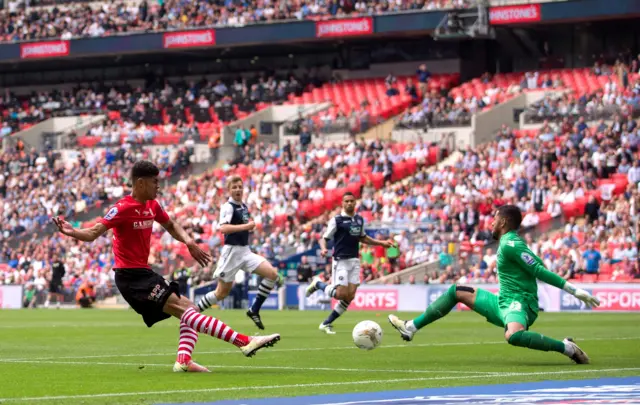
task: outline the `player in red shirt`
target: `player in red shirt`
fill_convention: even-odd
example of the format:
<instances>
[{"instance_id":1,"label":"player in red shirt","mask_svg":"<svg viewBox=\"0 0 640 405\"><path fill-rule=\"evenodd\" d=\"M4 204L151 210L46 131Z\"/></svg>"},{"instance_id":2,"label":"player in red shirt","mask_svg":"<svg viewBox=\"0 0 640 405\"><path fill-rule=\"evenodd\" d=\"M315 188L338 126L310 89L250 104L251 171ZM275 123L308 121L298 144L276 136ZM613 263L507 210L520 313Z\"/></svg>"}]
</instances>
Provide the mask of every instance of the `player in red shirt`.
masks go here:
<instances>
[{"instance_id":1,"label":"player in red shirt","mask_svg":"<svg viewBox=\"0 0 640 405\"><path fill-rule=\"evenodd\" d=\"M251 337L236 332L220 320L199 313L197 307L186 297L179 295L177 283L168 281L152 270L148 264L152 228L154 221L159 223L170 233L173 238L185 244L193 258L203 267L211 263L211 256L200 248L178 223L173 222L155 199L159 189L158 181L159 169L150 161L137 161L131 171L132 193L117 202L99 222L89 229L75 229L69 223L58 217L52 219L62 234L87 242L92 242L109 230L113 228L113 249L116 263L114 268L116 285L124 298L137 313L141 315L148 327L171 316L180 319L180 340L177 359L173 369L176 372L208 372L209 370L192 361L191 356L198 338L197 332L204 333L233 344L239 348L245 356L250 357L262 348L272 346L281 339L279 334Z\"/></svg>"}]
</instances>

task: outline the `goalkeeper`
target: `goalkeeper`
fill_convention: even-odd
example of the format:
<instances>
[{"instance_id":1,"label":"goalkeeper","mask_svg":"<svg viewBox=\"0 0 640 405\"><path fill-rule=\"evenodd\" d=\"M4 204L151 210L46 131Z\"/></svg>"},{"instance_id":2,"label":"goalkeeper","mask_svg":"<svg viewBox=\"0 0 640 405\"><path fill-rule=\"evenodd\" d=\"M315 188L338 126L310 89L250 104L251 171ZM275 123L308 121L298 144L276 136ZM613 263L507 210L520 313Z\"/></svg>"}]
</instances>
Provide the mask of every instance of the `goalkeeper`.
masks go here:
<instances>
[{"instance_id":1,"label":"goalkeeper","mask_svg":"<svg viewBox=\"0 0 640 405\"><path fill-rule=\"evenodd\" d=\"M411 341L416 331L447 315L459 301L486 318L488 322L505 329L505 338L510 345L545 351L554 351L564 354L579 364L589 364L589 357L570 337L560 341L529 330L538 316L537 279L570 293L589 306L597 306L601 303L586 291L577 288L559 276L547 270L544 266L542 260L532 253L525 243L516 233L522 221L521 209L513 205L506 205L499 208L494 218L492 232L495 239L500 240L497 255L497 271L500 287L498 295L468 286L452 285L447 291L428 307L424 313L411 321L403 321L394 315L389 315L389 321L405 341Z\"/></svg>"}]
</instances>

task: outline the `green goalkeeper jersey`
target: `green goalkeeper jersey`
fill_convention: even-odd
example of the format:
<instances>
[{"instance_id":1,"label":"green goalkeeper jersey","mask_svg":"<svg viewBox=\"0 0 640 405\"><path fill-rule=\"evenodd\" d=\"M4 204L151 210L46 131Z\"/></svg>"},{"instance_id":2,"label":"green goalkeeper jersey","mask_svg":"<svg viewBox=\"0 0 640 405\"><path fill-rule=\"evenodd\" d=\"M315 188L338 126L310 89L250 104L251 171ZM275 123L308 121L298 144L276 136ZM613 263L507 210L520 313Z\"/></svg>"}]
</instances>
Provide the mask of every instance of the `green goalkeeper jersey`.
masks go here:
<instances>
[{"instance_id":1,"label":"green goalkeeper jersey","mask_svg":"<svg viewBox=\"0 0 640 405\"><path fill-rule=\"evenodd\" d=\"M538 279L546 283L561 289L565 286L566 281L558 275L547 270L542 260L533 253L515 231L510 231L500 238L497 254L497 272L500 286L499 295L499 305L502 306L514 301L525 302L537 312L538 306L538 290L536 280Z\"/></svg>"}]
</instances>

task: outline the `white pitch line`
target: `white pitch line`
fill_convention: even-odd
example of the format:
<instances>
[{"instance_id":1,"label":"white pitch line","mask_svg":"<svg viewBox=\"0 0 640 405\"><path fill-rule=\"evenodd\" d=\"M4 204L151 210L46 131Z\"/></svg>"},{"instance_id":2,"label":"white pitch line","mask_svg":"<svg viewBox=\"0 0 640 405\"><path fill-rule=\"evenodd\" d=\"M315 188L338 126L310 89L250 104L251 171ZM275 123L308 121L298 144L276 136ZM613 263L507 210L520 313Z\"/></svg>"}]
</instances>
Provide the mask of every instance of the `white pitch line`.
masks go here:
<instances>
[{"instance_id":1,"label":"white pitch line","mask_svg":"<svg viewBox=\"0 0 640 405\"><path fill-rule=\"evenodd\" d=\"M340 368L318 367L271 366L252 365L248 366L230 365L203 365L204 366L211 369L245 369L248 367L252 369L277 370L314 371L336 371L349 372L400 373L408 374L435 373L444 373L477 375L498 374L502 373L497 372L446 370L412 370L390 369L362 368ZM168 368L173 365L168 363L162 364L136 363L108 362L87 362L65 361L15 360L5 361L6 363L29 364L40 364L99 365L122 366L147 367L159 367Z\"/></svg>"},{"instance_id":2,"label":"white pitch line","mask_svg":"<svg viewBox=\"0 0 640 405\"><path fill-rule=\"evenodd\" d=\"M421 347L437 347L460 346L497 345L508 344L503 340L499 341L475 342L453 342L431 343L415 343L388 345L381 345L375 350L386 349L408 348ZM142 353L120 354L107 354L83 356L76 356L48 357L36 358L39 360L73 360L109 358L143 357L164 356L176 355L175 352L165 352L163 353ZM269 353L274 352L293 352L302 351L306 352L313 351L336 350L356 350L356 346L341 346L337 347L325 347L269 349ZM640 335L633 337L612 337L590 338L576 338L577 342L586 341L610 341L633 340L640 340ZM229 349L221 349L223 350L203 351L195 351L196 355L205 354L240 354L239 350ZM14 359L0 359L0 363L14 361L27 361L34 360L34 358L16 358Z\"/></svg>"},{"instance_id":3,"label":"white pitch line","mask_svg":"<svg viewBox=\"0 0 640 405\"><path fill-rule=\"evenodd\" d=\"M182 390L148 391L142 392L112 393L104 393L73 395L7 398L0 398L0 403L5 402L39 401L72 399L91 398L104 398L117 397L180 394L239 391L260 390L279 390L293 388L304 388L334 386L367 385L374 384L429 381L443 380L474 379L479 379L501 377L529 376L548 375L595 373L617 372L624 371L639 371L640 367L633 368L598 369L578 370L567 370L551 372L506 373L474 376L453 376L410 378L406 378L382 380L350 381L346 382L342 381L300 384L257 386L229 387Z\"/></svg>"}]
</instances>

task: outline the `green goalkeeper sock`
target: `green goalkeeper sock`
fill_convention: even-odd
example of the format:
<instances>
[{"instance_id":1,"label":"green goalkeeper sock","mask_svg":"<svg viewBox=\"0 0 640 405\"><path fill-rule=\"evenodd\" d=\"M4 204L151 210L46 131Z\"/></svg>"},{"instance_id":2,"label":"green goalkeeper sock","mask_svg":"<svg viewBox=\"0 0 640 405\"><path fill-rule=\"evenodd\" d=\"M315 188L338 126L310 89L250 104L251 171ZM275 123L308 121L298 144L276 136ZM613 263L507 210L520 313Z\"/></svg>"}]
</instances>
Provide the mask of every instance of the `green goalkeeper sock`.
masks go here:
<instances>
[{"instance_id":1,"label":"green goalkeeper sock","mask_svg":"<svg viewBox=\"0 0 640 405\"><path fill-rule=\"evenodd\" d=\"M543 351L553 351L561 353L565 353L565 344L562 342L552 338L547 337L537 332L525 331L522 330L515 333L509 338L508 343L515 346L522 347Z\"/></svg>"},{"instance_id":2,"label":"green goalkeeper sock","mask_svg":"<svg viewBox=\"0 0 640 405\"><path fill-rule=\"evenodd\" d=\"M448 290L429 306L424 313L416 318L412 321L413 325L418 330L435 321L445 316L454 308L457 303L456 290L456 286L454 283Z\"/></svg>"}]
</instances>

